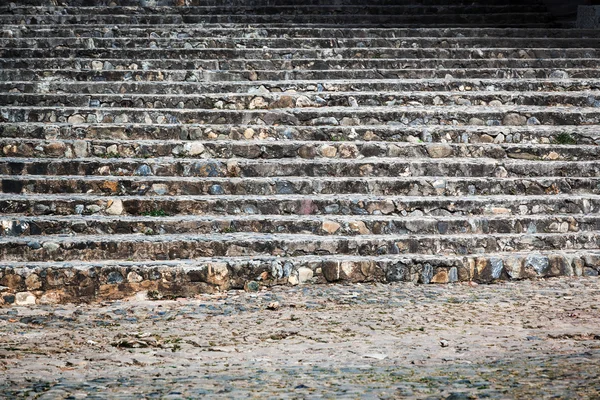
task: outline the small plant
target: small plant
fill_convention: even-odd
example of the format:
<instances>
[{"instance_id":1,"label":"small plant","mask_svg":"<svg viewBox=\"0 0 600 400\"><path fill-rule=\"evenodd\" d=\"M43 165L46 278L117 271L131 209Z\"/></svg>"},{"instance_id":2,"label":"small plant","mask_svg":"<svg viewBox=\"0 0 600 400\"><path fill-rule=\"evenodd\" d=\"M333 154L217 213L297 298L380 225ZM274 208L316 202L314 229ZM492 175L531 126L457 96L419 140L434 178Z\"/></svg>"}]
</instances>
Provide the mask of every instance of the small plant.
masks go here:
<instances>
[{"instance_id":1,"label":"small plant","mask_svg":"<svg viewBox=\"0 0 600 400\"><path fill-rule=\"evenodd\" d=\"M570 145L574 145L578 143L577 142L570 134L564 132L559 134L553 140L554 144Z\"/></svg>"},{"instance_id":2,"label":"small plant","mask_svg":"<svg viewBox=\"0 0 600 400\"><path fill-rule=\"evenodd\" d=\"M165 217L169 215L163 210L161 209L157 209L159 210L154 210L142 213L143 216L160 217Z\"/></svg>"},{"instance_id":3,"label":"small plant","mask_svg":"<svg viewBox=\"0 0 600 400\"><path fill-rule=\"evenodd\" d=\"M101 158L106 158L104 159L113 158L121 158L121 155L119 153L109 152L110 153L105 153L100 155Z\"/></svg>"},{"instance_id":4,"label":"small plant","mask_svg":"<svg viewBox=\"0 0 600 400\"><path fill-rule=\"evenodd\" d=\"M158 235L158 232L155 231L151 228L149 228L144 231L144 234L150 236L154 235Z\"/></svg>"}]
</instances>

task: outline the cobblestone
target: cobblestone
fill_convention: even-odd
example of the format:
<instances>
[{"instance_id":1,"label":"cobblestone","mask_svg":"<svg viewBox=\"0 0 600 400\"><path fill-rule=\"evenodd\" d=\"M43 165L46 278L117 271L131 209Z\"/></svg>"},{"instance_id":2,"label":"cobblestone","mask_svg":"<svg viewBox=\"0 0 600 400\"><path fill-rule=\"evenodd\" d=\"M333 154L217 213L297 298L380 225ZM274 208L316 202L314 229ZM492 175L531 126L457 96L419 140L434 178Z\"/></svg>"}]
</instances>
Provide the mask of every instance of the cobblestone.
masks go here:
<instances>
[{"instance_id":1,"label":"cobblestone","mask_svg":"<svg viewBox=\"0 0 600 400\"><path fill-rule=\"evenodd\" d=\"M535 281L508 282L494 285L458 284L439 285L371 284L278 287L257 292L232 291L186 299L148 301L140 298L84 305L17 307L0 309L0 392L4 398L196 398L204 395L223 398L375 398L469 399L474 398L547 398L592 399L600 397L600 281L595 278L564 278Z\"/></svg>"}]
</instances>

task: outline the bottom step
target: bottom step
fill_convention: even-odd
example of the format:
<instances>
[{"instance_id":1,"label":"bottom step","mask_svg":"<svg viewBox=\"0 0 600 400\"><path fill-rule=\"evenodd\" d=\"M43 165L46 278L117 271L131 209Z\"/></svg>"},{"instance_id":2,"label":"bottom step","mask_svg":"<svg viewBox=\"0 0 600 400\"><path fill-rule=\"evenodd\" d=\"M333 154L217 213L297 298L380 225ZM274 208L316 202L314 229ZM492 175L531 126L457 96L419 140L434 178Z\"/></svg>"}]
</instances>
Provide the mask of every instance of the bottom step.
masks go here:
<instances>
[{"instance_id":1,"label":"bottom step","mask_svg":"<svg viewBox=\"0 0 600 400\"><path fill-rule=\"evenodd\" d=\"M430 256L414 254L374 257L344 256L260 257L232 257L171 261L132 262L128 261L84 262L14 262L0 264L0 305L26 305L111 300L128 297L145 290L150 298L178 297L245 287L249 291L278 284L297 284L341 282L378 282L451 283L465 281L488 283L504 280L531 279L556 276L598 276L600 271L600 251L575 251L520 253L500 253L460 256Z\"/></svg>"}]
</instances>

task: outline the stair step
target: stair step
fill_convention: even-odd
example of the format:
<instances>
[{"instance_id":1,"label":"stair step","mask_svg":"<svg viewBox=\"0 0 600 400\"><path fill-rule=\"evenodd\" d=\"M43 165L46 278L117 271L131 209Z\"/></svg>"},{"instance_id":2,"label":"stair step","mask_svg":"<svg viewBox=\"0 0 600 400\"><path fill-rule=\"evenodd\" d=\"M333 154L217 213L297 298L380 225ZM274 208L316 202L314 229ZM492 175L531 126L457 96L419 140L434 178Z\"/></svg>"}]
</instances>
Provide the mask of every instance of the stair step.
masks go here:
<instances>
[{"instance_id":1,"label":"stair step","mask_svg":"<svg viewBox=\"0 0 600 400\"><path fill-rule=\"evenodd\" d=\"M553 177L501 178L492 177L476 178L430 177L390 177L380 178L364 177L354 178L324 177L238 178L141 177L22 175L0 175L0 192L6 193L41 194L83 194L131 196L175 196L219 194L233 195L342 194L350 194L430 196L489 195L553 195L561 193L568 194L600 194L600 178Z\"/></svg>"},{"instance_id":2,"label":"stair step","mask_svg":"<svg viewBox=\"0 0 600 400\"><path fill-rule=\"evenodd\" d=\"M233 27L194 25L122 25L117 27L103 24L87 24L83 25L49 25L29 26L23 30L21 25L6 25L2 37L48 37L111 38L115 37L132 38L177 38L184 39L198 37L242 38L403 38L407 39L426 38L440 38L440 42L447 37L452 39L493 37L498 38L556 38L560 40L564 38L598 38L600 34L597 30L566 29L506 28L494 28L486 27L480 28L458 27L450 29L443 27L417 27L413 28L393 27L372 27L354 28L347 26L341 27L312 27L304 25L280 27L269 25L248 27L244 25L237 25Z\"/></svg>"},{"instance_id":3,"label":"stair step","mask_svg":"<svg viewBox=\"0 0 600 400\"><path fill-rule=\"evenodd\" d=\"M153 217L149 216L117 217L96 215L90 216L77 216L27 217L20 215L3 215L1 235L28 237L42 235L90 235L135 234L154 235L177 234L200 234L242 232L254 232L266 234L303 234L347 236L358 235L385 235L438 234L442 235L511 233L515 234L580 232L600 230L600 216L596 215L558 215L507 216L497 215L471 217L406 217L384 216L297 216L263 215L251 216L173 216Z\"/></svg>"},{"instance_id":4,"label":"stair step","mask_svg":"<svg viewBox=\"0 0 600 400\"><path fill-rule=\"evenodd\" d=\"M600 208L600 196L585 193L580 195L549 195L433 196L385 196L354 194L316 195L224 195L192 196L124 196L114 197L72 194L47 194L40 198L39 194L26 195L18 194L0 194L0 212L4 214L43 215L72 215L80 213L117 213L123 215L163 214L170 215L286 215L292 214L305 215L321 214L334 215L417 215L422 216L499 215L582 214L597 213Z\"/></svg>"},{"instance_id":5,"label":"stair step","mask_svg":"<svg viewBox=\"0 0 600 400\"><path fill-rule=\"evenodd\" d=\"M518 13L500 12L481 14L474 14L454 13L450 12L430 15L417 15L395 14L372 15L368 14L337 15L319 14L312 15L302 14L280 14L276 15L260 14L246 14L242 15L224 14L197 15L181 14L132 15L128 14L98 15L93 14L73 15L26 15L22 14L4 15L0 14L0 25L22 25L33 26L53 24L105 24L109 25L144 24L156 25L175 24L316 24L332 25L348 23L366 27L370 24L381 24L407 26L420 26L425 25L448 26L454 25L504 27L517 26L532 26L531 20L536 20L535 24L551 26L552 18L548 13L533 12L529 13L522 12Z\"/></svg>"},{"instance_id":6,"label":"stair step","mask_svg":"<svg viewBox=\"0 0 600 400\"><path fill-rule=\"evenodd\" d=\"M207 48L222 49L226 48L235 49L275 49L279 48L290 49L367 48L433 48L437 47L449 49L506 48L598 48L598 38L531 38L479 37L437 38L426 37L408 38L342 38L332 37L298 38L276 38L268 37L246 38L233 38L211 37L198 38L189 37L183 38L167 38L153 37L147 38L95 37L91 38L61 37L10 38L0 37L0 46L5 48L28 49L80 48L85 49L144 49L150 47L156 49L203 49Z\"/></svg>"},{"instance_id":7,"label":"stair step","mask_svg":"<svg viewBox=\"0 0 600 400\"><path fill-rule=\"evenodd\" d=\"M128 15L132 14L140 16L155 15L183 15L187 16L200 15L228 14L233 15L249 14L266 15L297 15L328 14L332 16L343 14L359 14L374 15L389 14L408 15L420 14L424 15L441 13L446 14L452 14L456 13L467 14L502 13L545 12L545 8L542 4L534 5L515 4L511 5L499 4L448 4L433 6L391 3L386 6L365 4L348 4L344 5L328 4L274 4L262 5L250 4L186 6L174 7L155 6L133 7L122 7L118 6L108 7L99 6L93 7L34 7L28 6L6 7L0 7L0 14L29 15L42 18L48 16L66 16Z\"/></svg>"},{"instance_id":8,"label":"stair step","mask_svg":"<svg viewBox=\"0 0 600 400\"><path fill-rule=\"evenodd\" d=\"M339 59L335 58L317 59L308 58L304 59L295 58L291 59L239 59L217 60L182 59L157 59L145 58L139 62L133 62L128 58L107 58L103 59L79 57L75 58L12 58L0 59L0 66L4 69L51 69L74 70L93 70L97 71L114 69L119 70L185 70L189 71L206 70L220 71L235 70L295 70L302 69L325 70L350 69L423 69L428 68L437 69L484 68L527 68L542 69L546 68L554 70L579 68L583 69L596 68L600 67L600 59L594 58L579 58L565 59L555 58L545 59L519 58L502 58L432 59L405 58L401 59Z\"/></svg>"},{"instance_id":9,"label":"stair step","mask_svg":"<svg viewBox=\"0 0 600 400\"><path fill-rule=\"evenodd\" d=\"M328 48L324 49L290 48L237 49L227 48L161 49L148 47L144 49L89 49L67 48L45 49L15 48L0 48L0 58L128 58L132 60L142 60L147 57L169 59L225 60L232 59L281 59L285 60L314 58L323 59L338 57L345 59L391 59L395 58L436 59L464 59L475 58L482 59L505 58L553 59L588 58L600 59L600 51L597 47L587 48L538 48L528 47L524 49L510 48L486 48L468 49L458 48L370 48L366 47L352 48Z\"/></svg>"},{"instance_id":10,"label":"stair step","mask_svg":"<svg viewBox=\"0 0 600 400\"><path fill-rule=\"evenodd\" d=\"M257 280L264 284L350 281L357 282L382 281L390 282L439 283L470 281L489 282L500 279L516 279L545 277L562 275L577 276L597 274L598 251L587 251L566 250L550 252L520 252L492 253L464 257L409 254L370 257L341 255L331 256L199 258L195 260L169 260L137 262L133 261L53 262L4 262L0 269L6 283L10 282L17 291L41 289L55 294L60 302L90 300L103 295L113 299L128 296L131 290L153 290L160 295L182 296L204 291L226 290L233 288L241 289L249 280ZM111 291L117 284L122 290Z\"/></svg>"},{"instance_id":11,"label":"stair step","mask_svg":"<svg viewBox=\"0 0 600 400\"><path fill-rule=\"evenodd\" d=\"M0 91L15 93L34 93L113 94L131 95L148 94L190 95L224 93L253 94L257 96L265 96L271 93L292 95L297 92L301 92L305 95L313 94L321 97L339 92L435 92L450 91L460 95L474 91L489 92L493 95L496 91L503 92L523 92L534 91L567 93L571 92L592 91L600 91L600 79L532 79L528 78L514 79L497 78L475 79L435 79L384 79L362 80L357 79L335 80L253 81L208 82L142 81L98 81L80 82L42 81L34 82L24 81L0 82Z\"/></svg>"},{"instance_id":12,"label":"stair step","mask_svg":"<svg viewBox=\"0 0 600 400\"><path fill-rule=\"evenodd\" d=\"M0 238L0 254L5 261L88 261L97 259L130 260L140 261L149 259L160 260L193 259L199 257L254 256L292 256L312 254L377 256L390 254L417 253L433 255L440 254L452 254L457 255L493 253L504 251L542 251L568 249L597 249L600 245L600 231L573 233L541 234L429 235L372 235L350 236L322 236L303 234L280 234L236 233L201 235L147 235L143 234L127 235L114 234L109 237L102 235L79 235L74 237L40 236L35 245L30 238L10 237Z\"/></svg>"},{"instance_id":13,"label":"stair step","mask_svg":"<svg viewBox=\"0 0 600 400\"><path fill-rule=\"evenodd\" d=\"M231 124L315 126L326 125L369 125L392 124L415 126L427 126L443 124L466 125L502 125L506 126L525 125L529 119L535 117L539 124L548 125L586 125L597 124L600 119L600 109L592 107L503 106L499 107L472 106L468 107L454 106L405 106L401 105L392 107L361 107L291 108L284 110L200 110L140 108L130 109L126 108L58 107L0 107L0 122L60 122L81 123L88 122L99 123L196 124Z\"/></svg>"},{"instance_id":14,"label":"stair step","mask_svg":"<svg viewBox=\"0 0 600 400\"><path fill-rule=\"evenodd\" d=\"M385 140L396 143L402 142L451 143L492 143L500 134L504 135L507 143L558 143L568 145L600 145L600 133L594 125L582 126L549 126L537 125L515 126L455 126L451 125L415 126L381 125L357 126L329 126L325 125L316 127L280 125L276 126L254 125L165 124L161 125L147 124L107 124L29 123L0 123L0 133L7 138L27 138L73 140L87 139L94 140L206 140L210 141L233 140L245 140L252 142L259 140L276 140L339 141L343 142L356 140L375 141Z\"/></svg>"},{"instance_id":15,"label":"stair step","mask_svg":"<svg viewBox=\"0 0 600 400\"><path fill-rule=\"evenodd\" d=\"M393 69L367 70L361 69L335 70L299 70L283 71L261 70L196 71L182 70L148 70L144 71L118 70L53 70L49 69L35 70L5 69L0 71L0 78L4 81L16 81L20 79L31 81L48 80L101 81L125 81L129 80L140 81L204 81L208 82L246 80L254 81L299 80L358 79L472 79L477 78L488 79L493 78L502 79L533 78L546 79L551 78L558 72L544 68L495 68L429 69L410 69ZM597 68L567 68L560 71L561 76L578 79L600 79L600 73Z\"/></svg>"},{"instance_id":16,"label":"stair step","mask_svg":"<svg viewBox=\"0 0 600 400\"><path fill-rule=\"evenodd\" d=\"M480 4L492 6L521 5L525 4L534 5L539 5L539 1L493 0L487 0L483 2L476 0L456 0L451 3L453 5L464 5L468 6ZM308 0L301 3L306 6L328 5L335 6L364 6L364 2L356 0ZM290 6L290 0L246 0L240 5L249 6L279 6L279 5ZM111 0L114 4L109 7L149 7L147 1L143 0ZM373 6L382 6L405 5L412 6L415 4L410 0L376 0L368 3ZM197 7L198 6L223 6L223 0L188 0L187 6ZM49 6L46 0L23 0L19 3L32 7L40 7L49 9L64 8L53 5ZM63 4L73 7L98 7L96 0L70 0ZM162 5L151 7L152 9L170 7L183 8L177 0L161 0ZM418 5L425 6L432 6L437 5L448 6L448 0L421 0ZM21 9L19 5L11 5L3 9L8 11Z\"/></svg>"},{"instance_id":17,"label":"stair step","mask_svg":"<svg viewBox=\"0 0 600 400\"><path fill-rule=\"evenodd\" d=\"M521 159L555 161L583 161L598 160L600 156L600 146L561 144L506 144L505 134L499 135L494 139L495 143L463 144L403 143L396 143L373 141L341 141L319 142L289 140L284 142L270 141L174 141L156 141L122 140L102 141L98 140L86 141L78 140L74 141L27 139L0 139L0 147L2 156L34 158L80 158L91 156L114 159L129 158L172 157L204 159L210 158L285 159L299 158L308 159L361 159L366 157L413 158L446 158L457 157L466 158Z\"/></svg>"},{"instance_id":18,"label":"stair step","mask_svg":"<svg viewBox=\"0 0 600 400\"><path fill-rule=\"evenodd\" d=\"M218 94L190 94L186 95L168 94L89 94L59 93L0 93L0 103L12 106L37 106L48 107L55 106L78 107L139 108L158 108L207 109L219 108L246 109L275 109L293 106L300 107L387 106L393 107L397 105L436 105L487 106L489 102L494 102L493 106L500 105L567 106L600 108L600 91L587 91L577 92L553 92L471 91L459 93L447 91L441 92L345 92L318 93L313 92L295 93L277 93L267 92L263 94L224 93Z\"/></svg>"},{"instance_id":19,"label":"stair step","mask_svg":"<svg viewBox=\"0 0 600 400\"><path fill-rule=\"evenodd\" d=\"M521 158L500 160L483 158L418 158L406 159L402 158L368 157L356 160L338 159L285 159L263 160L241 159L193 159L166 157L144 159L122 158L110 159L95 157L69 159L19 158L5 157L0 159L0 173L7 175L86 175L151 176L224 177L276 177L299 176L311 177L342 176L365 177L429 176L482 177L490 176L507 177L546 177L553 176L594 177L600 175L600 164L596 161L541 161L526 159L525 155ZM436 151L444 151L446 145L435 145Z\"/></svg>"}]
</instances>

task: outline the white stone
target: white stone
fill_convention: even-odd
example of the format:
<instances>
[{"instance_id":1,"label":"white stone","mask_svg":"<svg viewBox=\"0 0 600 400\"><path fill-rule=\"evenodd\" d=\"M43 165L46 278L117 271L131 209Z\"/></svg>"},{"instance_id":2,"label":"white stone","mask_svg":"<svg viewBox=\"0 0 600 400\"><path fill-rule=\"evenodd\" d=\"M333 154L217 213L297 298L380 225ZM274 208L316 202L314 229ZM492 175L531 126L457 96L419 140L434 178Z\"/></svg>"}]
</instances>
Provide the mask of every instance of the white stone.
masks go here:
<instances>
[{"instance_id":1,"label":"white stone","mask_svg":"<svg viewBox=\"0 0 600 400\"><path fill-rule=\"evenodd\" d=\"M183 149L186 154L190 156L194 156L202 154L205 150L205 148L202 143L198 142L189 142L184 145Z\"/></svg>"},{"instance_id":2,"label":"white stone","mask_svg":"<svg viewBox=\"0 0 600 400\"><path fill-rule=\"evenodd\" d=\"M105 211L107 215L121 215L123 212L123 204L121 200L119 199L115 199L117 200L109 200L108 206L107 207Z\"/></svg>"},{"instance_id":3,"label":"white stone","mask_svg":"<svg viewBox=\"0 0 600 400\"><path fill-rule=\"evenodd\" d=\"M20 306L27 305L35 305L36 303L36 296L29 292L17 292L15 296L15 304Z\"/></svg>"},{"instance_id":4,"label":"white stone","mask_svg":"<svg viewBox=\"0 0 600 400\"><path fill-rule=\"evenodd\" d=\"M298 270L298 280L300 284L306 283L313 278L313 273L312 269L304 267L300 267Z\"/></svg>"}]
</instances>

